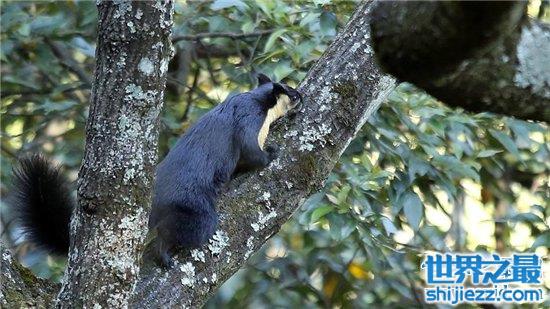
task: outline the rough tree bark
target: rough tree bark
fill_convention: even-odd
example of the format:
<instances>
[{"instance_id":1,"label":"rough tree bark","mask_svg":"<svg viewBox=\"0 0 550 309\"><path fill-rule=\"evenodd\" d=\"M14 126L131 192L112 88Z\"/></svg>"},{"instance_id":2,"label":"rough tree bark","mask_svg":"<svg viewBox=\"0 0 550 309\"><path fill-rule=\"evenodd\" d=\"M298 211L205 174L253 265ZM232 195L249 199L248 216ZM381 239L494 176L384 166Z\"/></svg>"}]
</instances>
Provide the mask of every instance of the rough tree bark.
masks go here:
<instances>
[{"instance_id":1,"label":"rough tree bark","mask_svg":"<svg viewBox=\"0 0 550 309\"><path fill-rule=\"evenodd\" d=\"M73 216L71 227L72 236L68 267L56 303L58 307L75 308L101 306L105 308L119 308L127 306L130 295L138 276L138 260L147 228L147 215L150 202L154 171L157 160L157 144L159 128L159 114L162 108L167 68L173 50L170 41L173 5L171 1L104 1L98 3L98 45L96 51L96 63L86 135L86 151L79 175L78 190L78 206Z\"/></svg>"},{"instance_id":2,"label":"rough tree bark","mask_svg":"<svg viewBox=\"0 0 550 309\"><path fill-rule=\"evenodd\" d=\"M195 308L200 307L217 288L244 264L249 257L269 238L274 235L311 193L319 189L343 151L366 120L378 107L395 85L393 79L381 73L373 61L368 23L371 3L362 3L358 8L346 27L310 71L300 87L304 98L303 108L292 118L280 124L269 141L282 147L280 156L263 171L234 180L218 203L221 219L219 229L208 245L192 252L190 256L180 257L175 267L166 273L156 269L143 272L132 299L132 307L169 307L177 304Z\"/></svg>"},{"instance_id":3,"label":"rough tree bark","mask_svg":"<svg viewBox=\"0 0 550 309\"><path fill-rule=\"evenodd\" d=\"M526 11L527 1L513 2L414 2L379 2L374 10L371 24L375 54L383 68L398 79L414 83L448 105L475 112L489 111L526 119L550 121L550 25L527 19Z\"/></svg>"},{"instance_id":4,"label":"rough tree bark","mask_svg":"<svg viewBox=\"0 0 550 309\"><path fill-rule=\"evenodd\" d=\"M14 259L8 249L3 246L0 249L1 258L0 265L1 281L0 296L0 307L5 308L29 308L42 307L46 304L51 304L56 294L59 290L59 284L54 284L53 282L35 277L30 270L24 267Z\"/></svg>"}]
</instances>

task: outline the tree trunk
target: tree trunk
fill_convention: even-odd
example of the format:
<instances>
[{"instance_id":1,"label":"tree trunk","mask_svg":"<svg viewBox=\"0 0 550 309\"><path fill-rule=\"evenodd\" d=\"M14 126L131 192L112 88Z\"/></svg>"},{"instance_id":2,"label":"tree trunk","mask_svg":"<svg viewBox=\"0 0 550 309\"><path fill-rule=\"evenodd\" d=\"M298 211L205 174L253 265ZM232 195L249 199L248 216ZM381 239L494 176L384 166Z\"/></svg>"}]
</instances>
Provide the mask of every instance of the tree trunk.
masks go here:
<instances>
[{"instance_id":1,"label":"tree trunk","mask_svg":"<svg viewBox=\"0 0 550 309\"><path fill-rule=\"evenodd\" d=\"M71 246L68 266L57 302L57 306L69 308L93 307L99 305L105 308L121 308L127 305L138 275L138 260L147 228L147 220L157 156L157 144L159 128L159 114L162 109L167 67L172 54L171 37L173 5L171 1L120 1L116 2L104 1L98 3L99 16L95 74L93 84L90 109L86 131L86 151L79 175L78 192L78 206L73 216L71 227Z\"/></svg>"},{"instance_id":2,"label":"tree trunk","mask_svg":"<svg viewBox=\"0 0 550 309\"><path fill-rule=\"evenodd\" d=\"M368 23L372 3L359 4L353 17L309 73L301 85L300 90L304 97L303 107L293 116L279 124L267 143L276 143L281 149L280 155L267 169L233 180L218 203L221 220L218 231L208 245L192 252L191 256L180 257L174 268L165 274L159 269L143 271L132 299L131 307L166 307L181 305L195 308L203 305L222 283L246 263L247 259L275 234L311 193L319 190L342 153L369 116L374 113L395 85L393 79L381 73L373 61Z\"/></svg>"},{"instance_id":3,"label":"tree trunk","mask_svg":"<svg viewBox=\"0 0 550 309\"><path fill-rule=\"evenodd\" d=\"M550 25L528 20L525 9L528 2L412 2L379 2L374 10L372 22L374 53L385 70L399 79L413 83L448 105L475 112L495 112L523 119L550 121Z\"/></svg>"}]
</instances>

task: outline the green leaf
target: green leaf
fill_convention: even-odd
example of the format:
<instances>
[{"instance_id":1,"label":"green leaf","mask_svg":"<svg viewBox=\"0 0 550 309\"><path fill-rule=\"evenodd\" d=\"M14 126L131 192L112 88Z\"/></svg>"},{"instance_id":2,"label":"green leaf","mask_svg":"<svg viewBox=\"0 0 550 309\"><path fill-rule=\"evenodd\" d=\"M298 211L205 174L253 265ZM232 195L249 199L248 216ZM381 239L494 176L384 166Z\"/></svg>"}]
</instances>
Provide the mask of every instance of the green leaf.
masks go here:
<instances>
[{"instance_id":1,"label":"green leaf","mask_svg":"<svg viewBox=\"0 0 550 309\"><path fill-rule=\"evenodd\" d=\"M278 64L273 72L274 75L276 80L281 80L286 77L294 71L294 70L290 63L285 61Z\"/></svg>"},{"instance_id":2,"label":"green leaf","mask_svg":"<svg viewBox=\"0 0 550 309\"><path fill-rule=\"evenodd\" d=\"M519 159L520 155L517 146L511 138L506 134L502 132L491 129L489 131L492 136L501 144L506 148L506 150L512 154Z\"/></svg>"},{"instance_id":3,"label":"green leaf","mask_svg":"<svg viewBox=\"0 0 550 309\"><path fill-rule=\"evenodd\" d=\"M21 25L29 24L31 17L25 12L24 12L20 6L10 5L6 5L2 7L2 12L0 20L0 28L2 28L2 32L6 31L12 27L15 27Z\"/></svg>"},{"instance_id":4,"label":"green leaf","mask_svg":"<svg viewBox=\"0 0 550 309\"><path fill-rule=\"evenodd\" d=\"M545 231L545 232L538 236L535 240L532 246L532 248L543 247L549 248L550 246L550 231Z\"/></svg>"},{"instance_id":5,"label":"green leaf","mask_svg":"<svg viewBox=\"0 0 550 309\"><path fill-rule=\"evenodd\" d=\"M51 90L52 94L59 94L68 89L69 89L81 86L82 84L82 82L72 82L70 83L60 84L56 86L56 87ZM180 123L179 125L181 125Z\"/></svg>"},{"instance_id":6,"label":"green leaf","mask_svg":"<svg viewBox=\"0 0 550 309\"><path fill-rule=\"evenodd\" d=\"M16 76L12 75L13 76L6 75L2 77L2 86L6 88L6 84L3 83L12 83L18 85L24 86L33 89L40 89L35 85L37 84L30 79L22 79Z\"/></svg>"},{"instance_id":7,"label":"green leaf","mask_svg":"<svg viewBox=\"0 0 550 309\"><path fill-rule=\"evenodd\" d=\"M529 136L530 130L530 129L527 122L518 120L511 120L508 122L510 128L513 132L515 137L515 142L518 148L522 148L526 149L530 148L532 142Z\"/></svg>"},{"instance_id":8,"label":"green leaf","mask_svg":"<svg viewBox=\"0 0 550 309\"><path fill-rule=\"evenodd\" d=\"M88 42L82 37L78 36L71 40L70 44L74 47L76 48L84 54L89 57L95 57L95 47Z\"/></svg>"},{"instance_id":9,"label":"green leaf","mask_svg":"<svg viewBox=\"0 0 550 309\"><path fill-rule=\"evenodd\" d=\"M219 16L213 16L208 18L208 22L209 32L219 32L228 31L229 25L229 23L227 19L223 17Z\"/></svg>"},{"instance_id":10,"label":"green leaf","mask_svg":"<svg viewBox=\"0 0 550 309\"><path fill-rule=\"evenodd\" d=\"M531 206L531 212L535 213L539 213L542 216L544 216L545 212L545 207L541 206L543 205L538 205L536 204Z\"/></svg>"},{"instance_id":11,"label":"green leaf","mask_svg":"<svg viewBox=\"0 0 550 309\"><path fill-rule=\"evenodd\" d=\"M58 101L56 102L47 99L39 105L39 109L43 110L46 114L47 114L51 112L61 112L66 111L72 108L78 104L77 102L69 100Z\"/></svg>"},{"instance_id":12,"label":"green leaf","mask_svg":"<svg viewBox=\"0 0 550 309\"><path fill-rule=\"evenodd\" d=\"M319 192L319 193L314 194L304 202L305 203L301 206L301 210L303 210L303 216L299 216L299 220L300 224L309 224L310 222L310 214L316 209L320 207L324 204L322 203L325 197L324 193L323 192Z\"/></svg>"},{"instance_id":13,"label":"green leaf","mask_svg":"<svg viewBox=\"0 0 550 309\"><path fill-rule=\"evenodd\" d=\"M272 11L274 10L276 3L275 1L271 1L267 0L268 1L263 0L265 1L255 1L255 5L257 5L264 14L270 18L272 18Z\"/></svg>"},{"instance_id":14,"label":"green leaf","mask_svg":"<svg viewBox=\"0 0 550 309\"><path fill-rule=\"evenodd\" d=\"M251 21L246 21L248 22L243 23L241 27L241 31L244 33L249 33L253 32L255 28L255 24Z\"/></svg>"},{"instance_id":15,"label":"green leaf","mask_svg":"<svg viewBox=\"0 0 550 309\"><path fill-rule=\"evenodd\" d=\"M35 17L30 24L31 32L32 30L33 35L50 35L63 28L67 27L67 17L61 14L53 16L43 16L45 15Z\"/></svg>"},{"instance_id":16,"label":"green leaf","mask_svg":"<svg viewBox=\"0 0 550 309\"><path fill-rule=\"evenodd\" d=\"M421 177L425 175L430 171L431 167L429 164L424 161L419 159L415 156L411 156L411 158L409 158L408 165L408 169L409 177L411 180L415 179L417 175Z\"/></svg>"},{"instance_id":17,"label":"green leaf","mask_svg":"<svg viewBox=\"0 0 550 309\"><path fill-rule=\"evenodd\" d=\"M345 239L356 229L357 223L345 216L331 216L329 220L329 228L331 236L334 240L340 240Z\"/></svg>"},{"instance_id":18,"label":"green leaf","mask_svg":"<svg viewBox=\"0 0 550 309\"><path fill-rule=\"evenodd\" d=\"M384 227L384 228L386 231L386 235L391 236L392 234L396 234L398 230L390 219L386 217L381 217L381 222Z\"/></svg>"},{"instance_id":19,"label":"green leaf","mask_svg":"<svg viewBox=\"0 0 550 309\"><path fill-rule=\"evenodd\" d=\"M462 162L454 156L444 155L438 155L433 158L434 165L435 163L443 170L451 173L450 176L459 177L466 177L474 179L474 180L479 181L479 176L478 172L473 169L472 167L467 164Z\"/></svg>"},{"instance_id":20,"label":"green leaf","mask_svg":"<svg viewBox=\"0 0 550 309\"><path fill-rule=\"evenodd\" d=\"M24 24L20 26L17 32L22 36L26 37L30 35L31 29L30 24Z\"/></svg>"},{"instance_id":21,"label":"green leaf","mask_svg":"<svg viewBox=\"0 0 550 309\"><path fill-rule=\"evenodd\" d=\"M288 30L286 29L279 29L271 34L268 39L265 46L264 47L264 53L270 51L278 38Z\"/></svg>"},{"instance_id":22,"label":"green leaf","mask_svg":"<svg viewBox=\"0 0 550 309\"><path fill-rule=\"evenodd\" d=\"M337 22L336 15L331 12L325 11L321 14L320 18L320 22L321 32L325 35L332 36L336 34L336 28Z\"/></svg>"},{"instance_id":23,"label":"green leaf","mask_svg":"<svg viewBox=\"0 0 550 309\"><path fill-rule=\"evenodd\" d=\"M487 150L483 150L477 154L476 158L481 158L490 157L498 153L499 153L503 152L501 150L489 149L485 149Z\"/></svg>"},{"instance_id":24,"label":"green leaf","mask_svg":"<svg viewBox=\"0 0 550 309\"><path fill-rule=\"evenodd\" d=\"M403 198L403 205L404 213L409 223L414 230L418 230L422 216L423 212L423 206L421 201L417 194L413 192L407 192Z\"/></svg>"},{"instance_id":25,"label":"green leaf","mask_svg":"<svg viewBox=\"0 0 550 309\"><path fill-rule=\"evenodd\" d=\"M301 26L299 27L303 27L305 26L312 22L317 20L321 14L320 13L308 12L300 21L299 25Z\"/></svg>"},{"instance_id":26,"label":"green leaf","mask_svg":"<svg viewBox=\"0 0 550 309\"><path fill-rule=\"evenodd\" d=\"M352 188L348 185L346 185L338 192L337 197L337 204L340 205L344 203L345 203L346 200L351 189Z\"/></svg>"},{"instance_id":27,"label":"green leaf","mask_svg":"<svg viewBox=\"0 0 550 309\"><path fill-rule=\"evenodd\" d=\"M338 203L339 203L337 198L333 195L329 194L326 194L326 198L332 203L336 205L338 205Z\"/></svg>"},{"instance_id":28,"label":"green leaf","mask_svg":"<svg viewBox=\"0 0 550 309\"><path fill-rule=\"evenodd\" d=\"M532 223L537 222L544 223L544 220L538 216L532 213L519 213L510 218L511 221L522 222L530 222Z\"/></svg>"},{"instance_id":29,"label":"green leaf","mask_svg":"<svg viewBox=\"0 0 550 309\"><path fill-rule=\"evenodd\" d=\"M257 58L256 60L258 64L261 64L275 57L278 57L285 54L285 50L283 48L279 48L261 56L262 57Z\"/></svg>"},{"instance_id":30,"label":"green leaf","mask_svg":"<svg viewBox=\"0 0 550 309\"><path fill-rule=\"evenodd\" d=\"M248 7L248 5L242 1L240 0L215 0L210 7L214 11L223 9L225 8L234 7L234 6L240 9L243 9Z\"/></svg>"},{"instance_id":31,"label":"green leaf","mask_svg":"<svg viewBox=\"0 0 550 309\"><path fill-rule=\"evenodd\" d=\"M334 210L334 207L333 207L329 205L325 205L327 206L323 206L319 207L312 212L310 222L313 223L318 221L318 220Z\"/></svg>"}]
</instances>

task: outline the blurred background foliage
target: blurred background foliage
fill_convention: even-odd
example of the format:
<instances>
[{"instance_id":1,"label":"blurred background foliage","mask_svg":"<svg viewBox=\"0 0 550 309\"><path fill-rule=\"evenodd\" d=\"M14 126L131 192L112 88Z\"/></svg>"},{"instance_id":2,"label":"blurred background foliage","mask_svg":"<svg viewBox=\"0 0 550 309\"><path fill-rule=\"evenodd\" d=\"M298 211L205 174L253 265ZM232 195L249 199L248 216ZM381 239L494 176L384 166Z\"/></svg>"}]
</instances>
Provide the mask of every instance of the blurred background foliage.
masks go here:
<instances>
[{"instance_id":1,"label":"blurred background foliage","mask_svg":"<svg viewBox=\"0 0 550 309\"><path fill-rule=\"evenodd\" d=\"M474 115L448 108L409 84L401 84L363 128L344 154L321 192L314 194L268 243L250 259L248 265L229 280L210 301L206 307L350 307L402 305L420 306L423 277L418 267L426 251L535 252L548 258L550 243L550 183L550 134L547 124L527 122L486 113ZM262 72L296 86L351 15L356 2L334 0L276 1L216 0L212 1L176 1L174 36L176 54L169 67L165 106L162 116L160 158L189 125L232 92L247 90L254 85L253 72ZM11 169L17 158L29 153L41 152L63 165L66 173L75 181L83 154L85 125L94 61L97 12L93 1L45 2L3 1L1 11L1 189L3 201L10 189ZM48 257L26 244L2 202L2 236L17 245L17 254L21 261L40 276L59 280L65 266L63 258ZM531 1L529 8L530 17L549 20L547 2ZM546 276L546 289L550 284L550 276ZM544 271L550 273L547 259Z\"/></svg>"}]
</instances>

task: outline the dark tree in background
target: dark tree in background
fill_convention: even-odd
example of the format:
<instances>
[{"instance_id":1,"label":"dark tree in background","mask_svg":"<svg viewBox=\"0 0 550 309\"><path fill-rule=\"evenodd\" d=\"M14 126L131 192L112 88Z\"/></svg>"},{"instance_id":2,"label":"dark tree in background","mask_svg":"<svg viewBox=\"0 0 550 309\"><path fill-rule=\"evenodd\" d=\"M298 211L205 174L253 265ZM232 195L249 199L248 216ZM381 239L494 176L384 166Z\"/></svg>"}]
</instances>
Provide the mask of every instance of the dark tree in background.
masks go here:
<instances>
[{"instance_id":1,"label":"dark tree in background","mask_svg":"<svg viewBox=\"0 0 550 309\"><path fill-rule=\"evenodd\" d=\"M489 111L514 116L520 119L529 119L549 122L550 115L550 25L536 20L530 20L525 14L528 1L478 2L388 2L378 3L371 23L377 56L387 71L400 79L414 83L447 104L476 112Z\"/></svg>"},{"instance_id":2,"label":"dark tree in background","mask_svg":"<svg viewBox=\"0 0 550 309\"><path fill-rule=\"evenodd\" d=\"M220 0L209 2L99 2L96 11L91 2L59 4L11 3L2 7L2 141L2 180L9 182L9 167L25 152L44 152L65 164L74 177L84 153L78 177L78 208L73 218L71 252L62 285L39 279L15 261L13 254L25 258L34 252L23 245L10 252L2 245L2 285L0 303L4 306L37 305L125 307L202 306L211 297L209 306L276 305L290 307L314 303L318 307L380 305L422 306L418 268L422 251L491 250L469 239L475 233L464 221L470 209L494 211L494 238L498 251L515 250L509 236L515 224L529 231L531 240L518 250L539 250L549 246L547 189L550 167L547 125L484 113L473 115L450 109L407 83L396 88L395 79L381 71L374 60L376 55L388 72L423 89L451 105L477 111L492 111L529 119L547 120L546 70L521 64L524 54L537 63L545 63L545 54L532 49L547 46L548 27L527 17L524 3L491 4L354 2L328 1L261 1ZM280 145L281 155L267 169L233 180L217 204L222 217L219 229L207 246L180 257L172 270L138 269L158 149L162 155L189 125L228 94L227 89L239 91L253 87L253 71L260 71L299 86L306 100L298 112L277 123L268 142ZM478 17L489 16L480 38L468 36ZM50 267L32 267L44 276L60 273L64 264L48 262ZM537 45L523 45L522 35L535 28ZM514 71L537 77L532 84L518 84ZM479 205L471 206L472 189L480 188ZM532 198L532 208L519 207L526 194ZM469 44L446 54L444 46ZM215 294L246 262L247 266ZM10 228L8 238L16 238L17 230ZM530 108L518 108L516 97ZM443 50L427 42L439 41ZM97 38L92 25L97 18Z\"/></svg>"}]
</instances>

